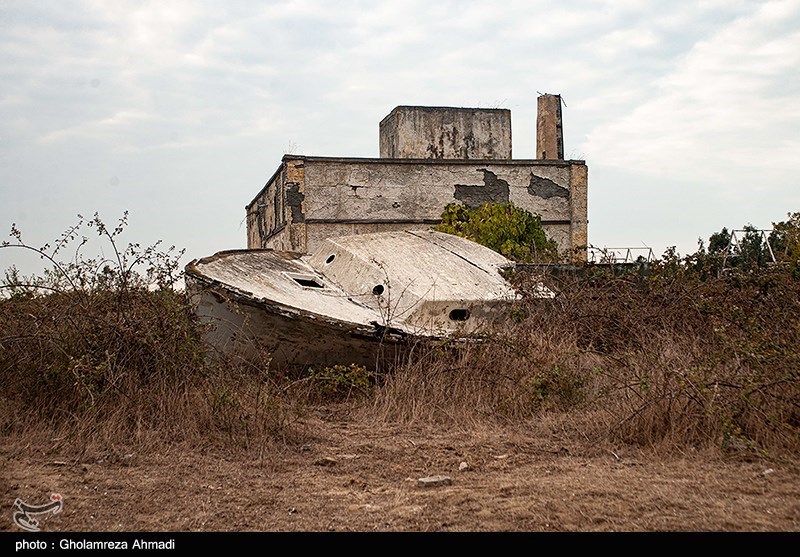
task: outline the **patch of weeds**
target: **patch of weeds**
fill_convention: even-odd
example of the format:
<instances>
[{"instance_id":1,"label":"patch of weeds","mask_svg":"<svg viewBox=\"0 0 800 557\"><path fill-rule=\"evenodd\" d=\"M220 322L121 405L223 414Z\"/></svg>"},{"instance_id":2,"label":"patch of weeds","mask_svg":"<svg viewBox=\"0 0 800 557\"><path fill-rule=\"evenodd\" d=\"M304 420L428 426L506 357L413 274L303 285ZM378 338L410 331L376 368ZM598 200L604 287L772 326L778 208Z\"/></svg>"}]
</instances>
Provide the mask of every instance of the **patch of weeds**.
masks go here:
<instances>
[{"instance_id":1,"label":"patch of weeds","mask_svg":"<svg viewBox=\"0 0 800 557\"><path fill-rule=\"evenodd\" d=\"M314 395L323 400L340 400L367 394L375 380L375 373L362 366L354 364L344 365L338 364L317 370L309 369L309 376Z\"/></svg>"}]
</instances>

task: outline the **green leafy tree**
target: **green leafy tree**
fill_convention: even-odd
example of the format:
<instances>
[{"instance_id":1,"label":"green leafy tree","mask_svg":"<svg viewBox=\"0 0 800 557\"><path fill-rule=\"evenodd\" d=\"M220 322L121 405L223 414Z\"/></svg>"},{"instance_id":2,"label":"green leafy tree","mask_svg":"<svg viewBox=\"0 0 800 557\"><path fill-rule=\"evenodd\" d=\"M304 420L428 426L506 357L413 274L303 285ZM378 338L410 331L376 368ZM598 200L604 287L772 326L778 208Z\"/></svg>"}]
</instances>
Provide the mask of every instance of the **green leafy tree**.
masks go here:
<instances>
[{"instance_id":1,"label":"green leafy tree","mask_svg":"<svg viewBox=\"0 0 800 557\"><path fill-rule=\"evenodd\" d=\"M751 224L745 225L741 230L733 231L723 228L709 237L708 246L706 251L703 241L699 240L699 248L696 253L687 257L686 263L705 277L710 274L717 275L724 269L737 269L745 271L751 271L764 268L775 261L774 255L780 261L782 254L788 258L800 256L800 213L790 215L790 221L774 224L774 229L767 238L763 232Z\"/></svg>"},{"instance_id":2,"label":"green leafy tree","mask_svg":"<svg viewBox=\"0 0 800 557\"><path fill-rule=\"evenodd\" d=\"M788 213L788 220L776 223L773 223L773 230L769 237L769 242L772 247L774 255L777 261L789 268L793 277L800 280L800 212Z\"/></svg>"},{"instance_id":3,"label":"green leafy tree","mask_svg":"<svg viewBox=\"0 0 800 557\"><path fill-rule=\"evenodd\" d=\"M769 240L776 258L796 265L800 259L800 212L788 213L788 220L777 223L773 223L773 230L770 235Z\"/></svg>"},{"instance_id":4,"label":"green leafy tree","mask_svg":"<svg viewBox=\"0 0 800 557\"><path fill-rule=\"evenodd\" d=\"M721 231L715 233L710 236L709 241L708 253L713 255L722 254L728 249L731 239L731 234L724 226Z\"/></svg>"},{"instance_id":5,"label":"green leafy tree","mask_svg":"<svg viewBox=\"0 0 800 557\"><path fill-rule=\"evenodd\" d=\"M522 262L555 262L559 260L558 248L555 241L548 238L542 227L540 216L533 214L510 203L493 203L487 202L472 210L463 204L453 203L447 205L442 215L442 221L436 230L466 238L481 244L511 259Z\"/></svg>"},{"instance_id":6,"label":"green leafy tree","mask_svg":"<svg viewBox=\"0 0 800 557\"><path fill-rule=\"evenodd\" d=\"M764 238L758 229L749 224L744 227L745 232L743 237L739 240L738 245L734 247L733 252L737 266L745 270L751 270L765 267L771 260L769 253L769 249Z\"/></svg>"}]
</instances>

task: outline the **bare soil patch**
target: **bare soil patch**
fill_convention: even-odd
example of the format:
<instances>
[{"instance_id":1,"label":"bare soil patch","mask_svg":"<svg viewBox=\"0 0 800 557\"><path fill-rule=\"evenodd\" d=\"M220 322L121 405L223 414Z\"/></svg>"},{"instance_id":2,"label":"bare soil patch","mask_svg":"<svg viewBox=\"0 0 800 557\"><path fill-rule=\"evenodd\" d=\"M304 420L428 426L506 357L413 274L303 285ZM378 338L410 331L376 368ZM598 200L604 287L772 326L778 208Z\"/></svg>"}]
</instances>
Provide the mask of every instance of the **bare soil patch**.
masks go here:
<instances>
[{"instance_id":1,"label":"bare soil patch","mask_svg":"<svg viewBox=\"0 0 800 557\"><path fill-rule=\"evenodd\" d=\"M320 406L305 421L307 434L303 440L292 444L266 444L260 449L225 449L225 444L167 446L142 450L115 447L73 457L67 448L7 438L0 448L0 531L18 531L12 520L12 505L17 497L30 504L44 504L52 491L63 495L64 511L43 521L43 531L402 531L407 532L464 531L798 531L800 527L800 466L798 460L756 460L685 451L666 455L630 447L607 447L541 424L520 424L507 428L474 427L469 429L367 423L345 405L334 410ZM453 483L437 487L419 487L418 478L447 475Z\"/></svg>"}]
</instances>

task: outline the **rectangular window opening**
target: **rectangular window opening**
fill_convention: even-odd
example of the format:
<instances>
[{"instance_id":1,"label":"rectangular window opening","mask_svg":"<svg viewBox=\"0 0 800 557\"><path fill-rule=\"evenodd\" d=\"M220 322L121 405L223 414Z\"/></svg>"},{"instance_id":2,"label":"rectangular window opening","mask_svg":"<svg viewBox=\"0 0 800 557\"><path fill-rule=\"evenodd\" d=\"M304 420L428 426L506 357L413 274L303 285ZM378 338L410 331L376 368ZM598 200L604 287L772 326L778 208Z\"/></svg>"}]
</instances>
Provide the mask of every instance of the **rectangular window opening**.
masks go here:
<instances>
[{"instance_id":1,"label":"rectangular window opening","mask_svg":"<svg viewBox=\"0 0 800 557\"><path fill-rule=\"evenodd\" d=\"M313 278L307 277L291 277L295 282L301 286L311 288L317 288L321 289L325 286Z\"/></svg>"}]
</instances>

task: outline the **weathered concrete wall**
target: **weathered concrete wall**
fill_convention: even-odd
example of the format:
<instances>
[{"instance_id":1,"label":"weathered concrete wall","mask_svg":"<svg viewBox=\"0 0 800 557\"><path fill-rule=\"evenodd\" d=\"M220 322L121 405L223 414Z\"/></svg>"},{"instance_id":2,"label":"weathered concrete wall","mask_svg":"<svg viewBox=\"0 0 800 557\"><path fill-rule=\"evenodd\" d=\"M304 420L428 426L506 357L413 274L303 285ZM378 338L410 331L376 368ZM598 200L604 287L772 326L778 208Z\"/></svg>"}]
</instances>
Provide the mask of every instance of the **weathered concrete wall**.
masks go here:
<instances>
[{"instance_id":1,"label":"weathered concrete wall","mask_svg":"<svg viewBox=\"0 0 800 557\"><path fill-rule=\"evenodd\" d=\"M478 207L484 202L512 202L518 206L541 215L543 220L569 220L570 165L546 165L515 162L511 164L453 162L449 163L420 162L411 164L388 161L350 161L325 160L308 160L306 164L306 198L303 208L306 222L324 221L362 220L390 222L437 220L447 202L460 201L471 207Z\"/></svg>"},{"instance_id":2,"label":"weathered concrete wall","mask_svg":"<svg viewBox=\"0 0 800 557\"><path fill-rule=\"evenodd\" d=\"M456 159L466 159L509 160L512 156L511 118L509 109L492 109L404 106L398 106L380 122L380 158Z\"/></svg>"},{"instance_id":3,"label":"weathered concrete wall","mask_svg":"<svg viewBox=\"0 0 800 557\"><path fill-rule=\"evenodd\" d=\"M325 238L360 233L429 227L438 223L444 207L450 202L461 202L475 208L486 201L509 202L541 216L547 234L557 241L562 251L586 245L586 219L587 171L583 161L549 161L525 160L480 162L447 160L413 161L382 159L352 159L309 157L285 158L281 168L248 207L248 247L270 247L275 249L302 252L313 251Z\"/></svg>"},{"instance_id":4,"label":"weathered concrete wall","mask_svg":"<svg viewBox=\"0 0 800 557\"><path fill-rule=\"evenodd\" d=\"M572 256L575 262L585 262L587 257L588 239L588 168L584 165L573 166L570 178L572 199L570 209L570 245L573 252Z\"/></svg>"},{"instance_id":5,"label":"weathered concrete wall","mask_svg":"<svg viewBox=\"0 0 800 557\"><path fill-rule=\"evenodd\" d=\"M282 164L267 184L251 203L246 207L247 213L247 246L251 249L260 247L263 239L282 228L286 223L284 216L284 203L282 197L284 190L283 185L285 181L285 164Z\"/></svg>"},{"instance_id":6,"label":"weathered concrete wall","mask_svg":"<svg viewBox=\"0 0 800 557\"><path fill-rule=\"evenodd\" d=\"M246 206L248 247L251 249L267 247L284 251L305 251L303 247L306 243L304 218L302 205L304 198L304 161L302 157L296 159L284 157L282 164L255 198Z\"/></svg>"}]
</instances>

